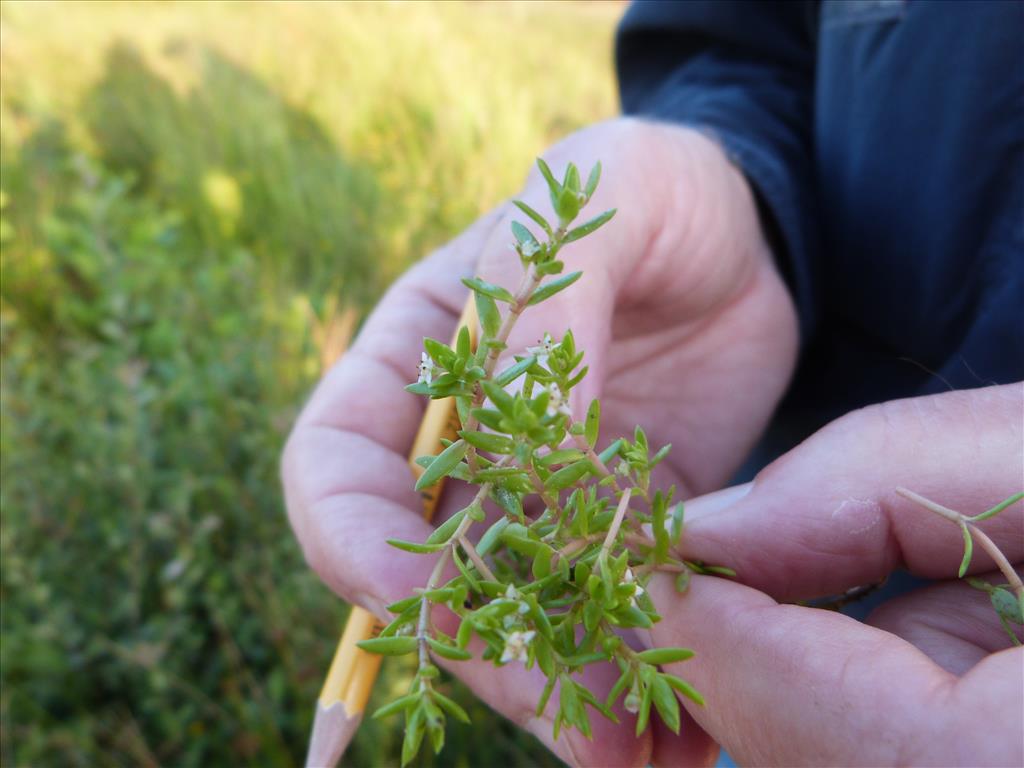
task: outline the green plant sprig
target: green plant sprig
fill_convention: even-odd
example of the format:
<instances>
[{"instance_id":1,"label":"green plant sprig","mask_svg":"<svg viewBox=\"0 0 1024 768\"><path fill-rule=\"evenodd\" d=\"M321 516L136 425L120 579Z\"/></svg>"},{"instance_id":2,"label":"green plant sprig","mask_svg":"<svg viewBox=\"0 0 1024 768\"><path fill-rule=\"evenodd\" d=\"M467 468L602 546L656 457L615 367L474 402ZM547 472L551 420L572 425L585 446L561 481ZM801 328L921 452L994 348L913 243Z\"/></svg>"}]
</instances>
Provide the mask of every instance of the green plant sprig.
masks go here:
<instances>
[{"instance_id":1,"label":"green plant sprig","mask_svg":"<svg viewBox=\"0 0 1024 768\"><path fill-rule=\"evenodd\" d=\"M469 329L461 328L454 347L425 338L419 380L406 389L433 398L454 397L463 430L437 455L417 459L424 470L415 487L421 491L446 476L480 486L472 501L437 528L424 542L388 541L398 549L438 556L426 586L387 608L396 617L373 639L359 643L366 650L387 655L418 654L418 667L407 694L379 709L373 717L404 713L406 729L401 761L410 762L428 735L436 753L442 748L446 715L468 722L465 711L434 686L440 672L431 659L469 660L469 644L474 634L483 644L482 658L498 665L520 663L541 669L547 680L536 709L541 714L558 686L554 736L567 726L591 736L589 709L617 722L613 708L621 697L624 710L637 714L637 734L647 728L652 705L673 731L680 729L679 694L703 705L701 694L683 680L658 668L693 656L689 649L672 647L635 652L620 637L621 630L648 628L661 619L644 587L656 570L674 574L678 591L687 590L690 572L732 575L732 571L678 559L674 554L683 530L683 504L673 502L674 489L652 490L651 471L667 456L670 445L652 451L642 427L599 448L601 407L595 398L582 422L574 420L568 405L570 394L588 372L570 330L557 342L549 333L496 370L519 315L575 284L582 272L563 273L562 248L598 230L615 216L611 209L577 226L573 223L600 183L601 165L596 163L585 184L571 162L559 182L544 161L538 160L558 222L553 224L521 200L514 204L544 233L540 239L524 223L512 222L513 249L524 271L515 292L476 277L462 280L473 292L483 334L476 350L471 349ZM573 677L588 664L614 662L621 672L609 695L602 700ZM453 637L432 622L434 607L443 606L460 621ZM473 544L468 534L474 524L486 521L485 504L494 504L501 512ZM540 514L528 516L531 500L539 500Z\"/></svg>"},{"instance_id":2,"label":"green plant sprig","mask_svg":"<svg viewBox=\"0 0 1024 768\"><path fill-rule=\"evenodd\" d=\"M1007 579L1007 583L1002 585L992 585L980 579L971 578L967 580L970 585L989 594L990 599L1004 629L1016 646L1022 643L1009 624L1024 625L1024 583L1008 560L991 538L977 527L976 523L993 517L1024 498L1024 492L1014 494L985 512L972 516L967 516L948 508L905 488L896 488L896 493L959 526L964 543L964 552L958 572L960 578L964 577L972 561L975 540L993 560L1000 571Z\"/></svg>"}]
</instances>

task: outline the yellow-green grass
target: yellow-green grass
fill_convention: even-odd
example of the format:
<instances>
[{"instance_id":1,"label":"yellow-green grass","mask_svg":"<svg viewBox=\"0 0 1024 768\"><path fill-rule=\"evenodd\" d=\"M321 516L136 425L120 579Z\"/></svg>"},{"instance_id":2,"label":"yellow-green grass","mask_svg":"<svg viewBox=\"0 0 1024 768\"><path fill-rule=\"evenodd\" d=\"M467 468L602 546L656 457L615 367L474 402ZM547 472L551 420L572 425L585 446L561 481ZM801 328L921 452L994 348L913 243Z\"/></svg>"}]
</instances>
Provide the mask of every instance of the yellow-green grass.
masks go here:
<instances>
[{"instance_id":1,"label":"yellow-green grass","mask_svg":"<svg viewBox=\"0 0 1024 768\"><path fill-rule=\"evenodd\" d=\"M276 476L282 440L319 368L318 332L339 310L365 311L395 274L517 189L535 155L566 132L615 112L610 40L622 5L591 3L110 3L0 2L0 385L0 575L0 763L6 765L291 764L300 760L316 693L344 616L345 606L310 574L288 530ZM447 752L422 764L550 764L537 743L474 705L475 728L451 727ZM395 764L398 723L367 724L350 753L351 765ZM389 662L377 701L402 684L404 669Z\"/></svg>"}]
</instances>

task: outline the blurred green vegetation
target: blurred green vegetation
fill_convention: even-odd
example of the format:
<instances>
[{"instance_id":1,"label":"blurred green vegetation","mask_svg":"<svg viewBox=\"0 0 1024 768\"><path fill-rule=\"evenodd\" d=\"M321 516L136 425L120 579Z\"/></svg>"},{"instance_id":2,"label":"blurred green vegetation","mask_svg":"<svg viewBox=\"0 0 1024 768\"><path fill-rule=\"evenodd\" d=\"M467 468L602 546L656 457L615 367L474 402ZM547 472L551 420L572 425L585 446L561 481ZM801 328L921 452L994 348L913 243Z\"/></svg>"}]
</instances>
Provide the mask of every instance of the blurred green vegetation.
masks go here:
<instances>
[{"instance_id":1,"label":"blurred green vegetation","mask_svg":"<svg viewBox=\"0 0 1024 768\"><path fill-rule=\"evenodd\" d=\"M299 406L317 377L327 330L364 312L399 271L516 189L535 154L568 131L614 112L610 35L621 7L607 4L29 3L0 3L0 268L0 476L0 632L0 763L7 765L289 765L301 762L316 695L347 610L307 569L286 525L277 473L279 449ZM422 764L554 765L539 744L475 704L475 728L452 726L442 758L423 757ZM395 764L400 741L392 722L365 724L346 759L350 765ZM374 701L401 685L405 670L389 662Z\"/></svg>"}]
</instances>

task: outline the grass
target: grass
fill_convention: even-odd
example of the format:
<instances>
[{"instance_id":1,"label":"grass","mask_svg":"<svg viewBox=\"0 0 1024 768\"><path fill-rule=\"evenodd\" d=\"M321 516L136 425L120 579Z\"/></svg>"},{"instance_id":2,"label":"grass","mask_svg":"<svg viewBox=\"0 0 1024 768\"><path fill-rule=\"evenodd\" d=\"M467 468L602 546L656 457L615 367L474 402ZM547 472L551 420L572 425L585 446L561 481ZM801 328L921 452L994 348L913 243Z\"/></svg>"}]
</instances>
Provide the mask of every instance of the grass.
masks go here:
<instances>
[{"instance_id":1,"label":"grass","mask_svg":"<svg viewBox=\"0 0 1024 768\"><path fill-rule=\"evenodd\" d=\"M0 761L5 765L300 764L315 697L347 609L306 568L285 521L276 467L283 439L324 358L343 347L350 329L398 272L516 189L537 152L572 129L614 113L610 36L621 7L607 4L462 3L7 3L0 4L0 269L0 507L0 685ZM475 703L452 682L477 724L450 728L444 764L554 765L539 744ZM401 739L390 722L365 724L346 759L350 765L395 764ZM388 663L376 700L400 683L405 670Z\"/></svg>"}]
</instances>

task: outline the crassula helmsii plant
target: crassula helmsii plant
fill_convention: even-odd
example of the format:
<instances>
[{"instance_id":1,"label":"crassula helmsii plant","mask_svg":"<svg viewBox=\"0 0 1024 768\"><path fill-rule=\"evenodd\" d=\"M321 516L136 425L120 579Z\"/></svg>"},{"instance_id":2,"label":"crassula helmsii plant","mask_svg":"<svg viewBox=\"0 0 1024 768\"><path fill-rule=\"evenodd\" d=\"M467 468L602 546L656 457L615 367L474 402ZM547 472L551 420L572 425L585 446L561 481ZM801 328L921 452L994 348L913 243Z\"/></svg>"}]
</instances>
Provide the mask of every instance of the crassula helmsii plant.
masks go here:
<instances>
[{"instance_id":1,"label":"crassula helmsii plant","mask_svg":"<svg viewBox=\"0 0 1024 768\"><path fill-rule=\"evenodd\" d=\"M590 734L590 709L615 721L614 703L637 715L637 734L648 728L652 705L669 727L678 732L680 717L677 692L701 704L701 695L684 680L659 670L657 665L686 660L693 652L682 647L633 651L617 631L651 626L661 618L643 586L655 570L673 572L678 590L686 590L691 572L730 574L729 570L682 560L673 552L683 530L683 504L673 502L674 489L651 488L651 471L667 455L670 445L654 449L640 426L629 436L600 440L600 402L593 400L583 421L576 421L568 405L571 391L588 372L570 331L558 340L547 334L535 345L510 356L514 362L498 370L510 333L521 314L575 284L582 272L563 273L561 249L603 227L616 213L611 209L577 226L572 226L598 186L601 168L597 163L583 184L578 169L569 163L561 183L539 159L557 220L555 225L520 200L514 203L537 227L540 238L519 222L512 222L513 249L522 266L522 280L514 291L474 277L463 281L473 291L482 333L476 349L471 348L469 328L461 327L454 349L437 340L425 338L419 380L406 389L433 398L454 397L462 429L440 454L417 459L425 469L415 487L422 491L447 476L479 487L473 500L438 527L425 542L389 541L397 548L438 558L427 585L387 608L396 616L376 638L359 643L365 650L387 655L418 654L419 665L407 694L376 711L375 717L405 713L404 764L413 758L427 735L436 752L443 746L445 716L469 722L465 712L433 685L439 674L430 654L455 661L472 658L467 646L474 634L484 642L483 658L498 664L537 666L548 679L536 709L541 713L558 686L554 736L568 726ZM573 676L586 665L613 661L621 676L608 695L600 699ZM434 606L444 606L460 619L454 638L431 621ZM500 516L476 537L472 527L486 523L485 503L500 509Z\"/></svg>"}]
</instances>

